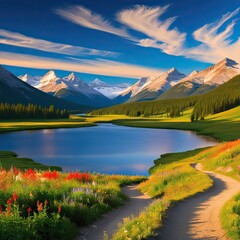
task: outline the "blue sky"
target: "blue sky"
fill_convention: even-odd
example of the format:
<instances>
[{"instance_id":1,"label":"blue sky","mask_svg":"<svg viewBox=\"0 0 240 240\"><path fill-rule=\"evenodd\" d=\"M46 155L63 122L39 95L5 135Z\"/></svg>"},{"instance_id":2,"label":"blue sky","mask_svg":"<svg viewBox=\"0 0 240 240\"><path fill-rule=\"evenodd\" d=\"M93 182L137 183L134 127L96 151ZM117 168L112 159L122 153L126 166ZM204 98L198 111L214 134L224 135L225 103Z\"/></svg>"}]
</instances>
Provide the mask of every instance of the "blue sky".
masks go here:
<instances>
[{"instance_id":1,"label":"blue sky","mask_svg":"<svg viewBox=\"0 0 240 240\"><path fill-rule=\"evenodd\" d=\"M0 64L4 65L16 75L27 73L34 75L43 75L48 69L55 69L61 77L73 71L78 73L83 80L90 81L97 77L109 83L125 82L134 83L138 77L150 75L156 76L173 67L186 74L196 69L200 70L223 59L228 57L240 62L240 42L239 38L240 28L240 0L184 0L160 1L152 0L93 0L89 1L85 0L0 0Z\"/></svg>"}]
</instances>

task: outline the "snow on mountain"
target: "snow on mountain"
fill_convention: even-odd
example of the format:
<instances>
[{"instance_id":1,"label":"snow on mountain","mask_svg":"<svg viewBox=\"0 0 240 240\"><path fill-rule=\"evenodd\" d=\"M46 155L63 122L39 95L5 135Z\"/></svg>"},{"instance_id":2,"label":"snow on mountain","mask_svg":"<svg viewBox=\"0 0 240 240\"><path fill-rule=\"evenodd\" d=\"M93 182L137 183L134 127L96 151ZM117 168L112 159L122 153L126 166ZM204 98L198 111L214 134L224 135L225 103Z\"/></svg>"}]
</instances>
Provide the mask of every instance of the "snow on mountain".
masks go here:
<instances>
[{"instance_id":1,"label":"snow on mountain","mask_svg":"<svg viewBox=\"0 0 240 240\"><path fill-rule=\"evenodd\" d=\"M88 84L94 89L100 92L104 95L110 99L112 99L119 95L120 94L127 88L129 87L129 84L125 83L118 84L112 85L106 83L97 78L96 79Z\"/></svg>"},{"instance_id":2,"label":"snow on mountain","mask_svg":"<svg viewBox=\"0 0 240 240\"><path fill-rule=\"evenodd\" d=\"M198 73L200 72L196 70L194 70L194 71L190 73L187 77L191 77L197 74Z\"/></svg>"},{"instance_id":3,"label":"snow on mountain","mask_svg":"<svg viewBox=\"0 0 240 240\"><path fill-rule=\"evenodd\" d=\"M143 77L141 78L134 84L123 91L120 95L123 96L129 95L129 97L135 96L144 85L148 82L152 80L152 78L150 77Z\"/></svg>"},{"instance_id":4,"label":"snow on mountain","mask_svg":"<svg viewBox=\"0 0 240 240\"><path fill-rule=\"evenodd\" d=\"M180 83L188 81L191 81L195 83L202 84L214 85L218 85L222 84L238 74L240 74L240 68L238 63L228 58L226 58L214 65L209 67L208 68L197 73L192 75L192 74L189 75L185 78L180 81Z\"/></svg>"},{"instance_id":5,"label":"snow on mountain","mask_svg":"<svg viewBox=\"0 0 240 240\"><path fill-rule=\"evenodd\" d=\"M42 76L32 76L28 74L26 74L24 75L18 76L18 78L27 83L35 87L38 85L39 85L41 77Z\"/></svg>"},{"instance_id":6,"label":"snow on mountain","mask_svg":"<svg viewBox=\"0 0 240 240\"><path fill-rule=\"evenodd\" d=\"M80 92L86 95L89 94L93 94L97 95L102 94L92 88L90 85L83 81L77 76L73 73L71 73L71 74L63 78L64 83L66 84L67 88L70 88L75 91Z\"/></svg>"},{"instance_id":7,"label":"snow on mountain","mask_svg":"<svg viewBox=\"0 0 240 240\"><path fill-rule=\"evenodd\" d=\"M187 76L181 73L177 70L178 69L172 68L170 70L162 74L158 77L153 79L149 82L145 84L146 85L142 87L141 91L146 90L151 91L155 91L155 92L160 90L165 91L167 90L176 84L181 79Z\"/></svg>"}]
</instances>

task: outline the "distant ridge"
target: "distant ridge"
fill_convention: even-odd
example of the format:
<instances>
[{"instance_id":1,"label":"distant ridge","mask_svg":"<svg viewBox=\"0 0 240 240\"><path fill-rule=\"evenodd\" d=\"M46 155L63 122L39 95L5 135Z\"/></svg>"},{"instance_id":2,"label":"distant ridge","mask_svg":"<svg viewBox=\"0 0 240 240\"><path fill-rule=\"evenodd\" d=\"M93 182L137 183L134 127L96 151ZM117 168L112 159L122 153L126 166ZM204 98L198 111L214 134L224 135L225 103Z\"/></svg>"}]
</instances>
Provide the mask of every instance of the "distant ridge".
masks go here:
<instances>
[{"instance_id":1,"label":"distant ridge","mask_svg":"<svg viewBox=\"0 0 240 240\"><path fill-rule=\"evenodd\" d=\"M71 103L57 98L43 92L22 81L10 72L5 69L4 67L0 66L0 102L16 103L28 104L30 103L48 107L53 104L56 108L72 110L80 110L84 111L92 109L90 107Z\"/></svg>"},{"instance_id":2,"label":"distant ridge","mask_svg":"<svg viewBox=\"0 0 240 240\"><path fill-rule=\"evenodd\" d=\"M194 72L189 75L181 80L177 84L167 91L160 96L159 99L167 99L182 98L180 97L199 95L206 93L214 89L224 83L228 81L232 78L240 73L239 64L233 60L228 58L226 58L216 64L211 66L206 69L199 72Z\"/></svg>"}]
</instances>

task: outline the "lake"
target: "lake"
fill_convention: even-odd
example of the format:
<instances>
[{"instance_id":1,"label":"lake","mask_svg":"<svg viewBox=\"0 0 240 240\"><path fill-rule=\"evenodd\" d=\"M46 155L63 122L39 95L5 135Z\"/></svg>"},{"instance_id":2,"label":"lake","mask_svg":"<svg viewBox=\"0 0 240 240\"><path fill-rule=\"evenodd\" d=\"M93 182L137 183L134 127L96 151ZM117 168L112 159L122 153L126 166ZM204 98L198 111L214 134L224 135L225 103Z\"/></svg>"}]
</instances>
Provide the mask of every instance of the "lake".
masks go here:
<instances>
[{"instance_id":1,"label":"lake","mask_svg":"<svg viewBox=\"0 0 240 240\"><path fill-rule=\"evenodd\" d=\"M27 157L47 165L56 165L62 167L64 171L72 171L76 170L105 173L132 174L148 175L148 169L153 165L153 161L158 158L161 154L172 152L176 152L190 150L203 147L216 145L218 141L212 138L198 135L190 131L173 130L161 129L135 128L120 126L109 124L100 124L95 127L65 129L39 130L4 133L0 134L0 150L8 150L16 152L21 157Z\"/></svg>"}]
</instances>

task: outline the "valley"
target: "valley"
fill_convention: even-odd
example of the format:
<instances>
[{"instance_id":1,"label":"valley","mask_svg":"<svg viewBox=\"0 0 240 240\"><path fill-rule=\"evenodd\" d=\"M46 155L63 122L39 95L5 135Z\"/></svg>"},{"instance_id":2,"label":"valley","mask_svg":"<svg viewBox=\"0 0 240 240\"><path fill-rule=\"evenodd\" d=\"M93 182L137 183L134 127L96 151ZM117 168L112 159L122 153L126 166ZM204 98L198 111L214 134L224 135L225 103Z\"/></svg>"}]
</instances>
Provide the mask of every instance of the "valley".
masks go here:
<instances>
[{"instance_id":1,"label":"valley","mask_svg":"<svg viewBox=\"0 0 240 240\"><path fill-rule=\"evenodd\" d=\"M226 5L226 0L192 1L172 1L92 0L25 1L9 0L1 2L0 13L1 18L0 37L0 240L159 240L206 240L240 240L240 43L239 30L240 0L231 0Z\"/></svg>"}]
</instances>

